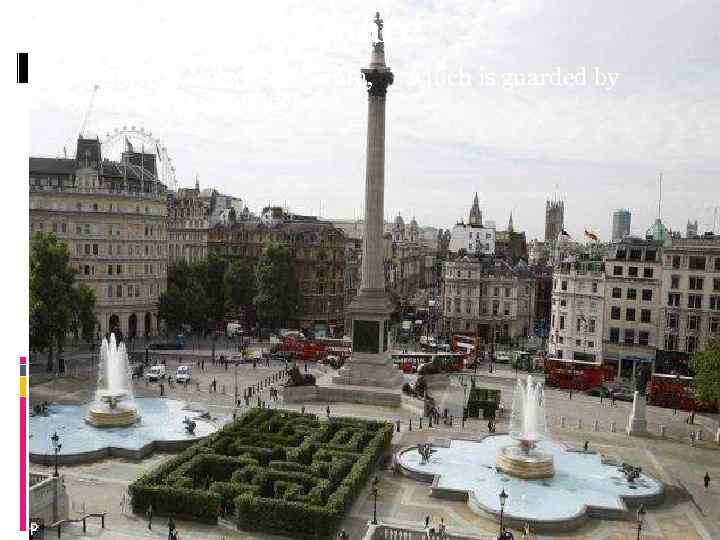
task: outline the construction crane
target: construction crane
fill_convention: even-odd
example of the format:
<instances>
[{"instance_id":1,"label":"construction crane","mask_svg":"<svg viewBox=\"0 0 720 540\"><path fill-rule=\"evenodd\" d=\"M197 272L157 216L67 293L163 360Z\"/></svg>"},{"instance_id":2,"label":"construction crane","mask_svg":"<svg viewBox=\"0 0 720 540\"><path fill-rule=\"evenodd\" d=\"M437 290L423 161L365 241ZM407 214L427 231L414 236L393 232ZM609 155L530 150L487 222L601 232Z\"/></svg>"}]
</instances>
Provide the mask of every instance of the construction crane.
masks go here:
<instances>
[{"instance_id":1,"label":"construction crane","mask_svg":"<svg viewBox=\"0 0 720 540\"><path fill-rule=\"evenodd\" d=\"M85 114L79 133L80 137L83 136L92 111L96 94L100 87L96 84L93 89L88 107Z\"/></svg>"}]
</instances>

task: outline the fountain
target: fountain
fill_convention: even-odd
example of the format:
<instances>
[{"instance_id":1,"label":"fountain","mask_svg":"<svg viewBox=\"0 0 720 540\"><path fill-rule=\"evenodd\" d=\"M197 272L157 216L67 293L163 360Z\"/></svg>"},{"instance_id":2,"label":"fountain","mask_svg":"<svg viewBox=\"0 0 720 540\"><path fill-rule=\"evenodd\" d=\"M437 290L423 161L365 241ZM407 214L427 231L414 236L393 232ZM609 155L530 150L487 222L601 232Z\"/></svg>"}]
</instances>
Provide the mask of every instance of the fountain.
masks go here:
<instances>
[{"instance_id":1,"label":"fountain","mask_svg":"<svg viewBox=\"0 0 720 540\"><path fill-rule=\"evenodd\" d=\"M510 437L520 444L503 446L499 448L496 460L496 469L518 477L528 479L551 478L554 474L553 456L536 448L537 443L546 437L547 432L543 401L544 397L542 381L533 381L532 375L528 375L525 382L518 378L514 396L510 424Z\"/></svg>"},{"instance_id":2,"label":"fountain","mask_svg":"<svg viewBox=\"0 0 720 540\"><path fill-rule=\"evenodd\" d=\"M95 400L89 407L86 422L97 427L110 427L129 426L135 424L139 419L137 409L129 382L127 354L124 343L117 344L115 335L111 334L109 340L103 340L100 353L100 367L98 377L98 386L95 396Z\"/></svg>"}]
</instances>

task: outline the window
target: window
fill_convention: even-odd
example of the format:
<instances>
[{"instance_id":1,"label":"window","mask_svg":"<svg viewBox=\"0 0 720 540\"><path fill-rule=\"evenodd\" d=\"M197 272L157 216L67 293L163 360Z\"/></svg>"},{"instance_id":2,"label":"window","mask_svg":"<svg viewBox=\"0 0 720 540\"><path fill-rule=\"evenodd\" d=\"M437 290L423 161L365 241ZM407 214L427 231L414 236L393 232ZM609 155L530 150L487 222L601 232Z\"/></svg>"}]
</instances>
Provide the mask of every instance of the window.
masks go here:
<instances>
[{"instance_id":1,"label":"window","mask_svg":"<svg viewBox=\"0 0 720 540\"><path fill-rule=\"evenodd\" d=\"M631 277L637 277L638 275L638 267L632 267L632 266L628 268L628 276Z\"/></svg>"},{"instance_id":2,"label":"window","mask_svg":"<svg viewBox=\"0 0 720 540\"><path fill-rule=\"evenodd\" d=\"M627 344L634 344L635 340L635 333L634 329L625 329L624 334L624 343Z\"/></svg>"},{"instance_id":3,"label":"window","mask_svg":"<svg viewBox=\"0 0 720 540\"><path fill-rule=\"evenodd\" d=\"M648 302L652 301L653 292L652 289L643 289L642 292L642 300Z\"/></svg>"},{"instance_id":4,"label":"window","mask_svg":"<svg viewBox=\"0 0 720 540\"><path fill-rule=\"evenodd\" d=\"M588 331L590 333L595 333L596 324L596 320L595 319L591 319L589 320Z\"/></svg>"},{"instance_id":5,"label":"window","mask_svg":"<svg viewBox=\"0 0 720 540\"><path fill-rule=\"evenodd\" d=\"M640 331L638 335L638 342L640 345L647 346L649 345L649 333L645 331Z\"/></svg>"},{"instance_id":6,"label":"window","mask_svg":"<svg viewBox=\"0 0 720 540\"><path fill-rule=\"evenodd\" d=\"M642 309L641 312L641 322L644 323L651 323L651 311L647 309Z\"/></svg>"},{"instance_id":7,"label":"window","mask_svg":"<svg viewBox=\"0 0 720 540\"><path fill-rule=\"evenodd\" d=\"M720 311L720 296L714 295L710 297L710 309Z\"/></svg>"},{"instance_id":8,"label":"window","mask_svg":"<svg viewBox=\"0 0 720 540\"><path fill-rule=\"evenodd\" d=\"M628 308L627 310L626 308L626 320L629 321L635 321L636 317L636 310L632 308Z\"/></svg>"},{"instance_id":9,"label":"window","mask_svg":"<svg viewBox=\"0 0 720 540\"><path fill-rule=\"evenodd\" d=\"M116 288L116 296L117 298L121 298L122 296L122 287L121 285L117 285Z\"/></svg>"},{"instance_id":10,"label":"window","mask_svg":"<svg viewBox=\"0 0 720 540\"><path fill-rule=\"evenodd\" d=\"M668 306L679 307L680 305L680 294L678 293L668 293Z\"/></svg>"},{"instance_id":11,"label":"window","mask_svg":"<svg viewBox=\"0 0 720 540\"><path fill-rule=\"evenodd\" d=\"M107 270L107 274L109 275L113 275L113 265L108 265Z\"/></svg>"},{"instance_id":12,"label":"window","mask_svg":"<svg viewBox=\"0 0 720 540\"><path fill-rule=\"evenodd\" d=\"M656 260L656 250L647 250L645 256L645 261L650 262L652 262Z\"/></svg>"},{"instance_id":13,"label":"window","mask_svg":"<svg viewBox=\"0 0 720 540\"><path fill-rule=\"evenodd\" d=\"M720 279L718 278L714 278L713 281L713 291L720 291ZM719 258L715 260L720 260L720 258Z\"/></svg>"},{"instance_id":14,"label":"window","mask_svg":"<svg viewBox=\"0 0 720 540\"><path fill-rule=\"evenodd\" d=\"M580 347L581 345L582 347L582 341L580 339L576 339L576 346Z\"/></svg>"},{"instance_id":15,"label":"window","mask_svg":"<svg viewBox=\"0 0 720 540\"><path fill-rule=\"evenodd\" d=\"M610 328L609 342L613 343L618 343L619 341L619 328Z\"/></svg>"},{"instance_id":16,"label":"window","mask_svg":"<svg viewBox=\"0 0 720 540\"><path fill-rule=\"evenodd\" d=\"M681 267L681 257L679 256L672 256L672 268L675 269L680 269Z\"/></svg>"},{"instance_id":17,"label":"window","mask_svg":"<svg viewBox=\"0 0 720 540\"><path fill-rule=\"evenodd\" d=\"M595 346L595 345L594 341L588 341L587 343L587 347L590 348L594 348Z\"/></svg>"},{"instance_id":18,"label":"window","mask_svg":"<svg viewBox=\"0 0 720 540\"><path fill-rule=\"evenodd\" d=\"M597 293L598 291L598 284L597 282L593 282L592 285L592 291L593 293Z\"/></svg>"},{"instance_id":19,"label":"window","mask_svg":"<svg viewBox=\"0 0 720 540\"><path fill-rule=\"evenodd\" d=\"M689 315L688 318L687 329L690 331L698 331L700 328L700 320L701 320L699 315Z\"/></svg>"},{"instance_id":20,"label":"window","mask_svg":"<svg viewBox=\"0 0 720 540\"><path fill-rule=\"evenodd\" d=\"M641 260L641 256L642 252L640 249L631 249L630 252L629 260L636 261L637 261Z\"/></svg>"},{"instance_id":21,"label":"window","mask_svg":"<svg viewBox=\"0 0 720 540\"><path fill-rule=\"evenodd\" d=\"M89 265L85 265L84 268L84 272L83 272L86 276L90 275L90 269Z\"/></svg>"},{"instance_id":22,"label":"window","mask_svg":"<svg viewBox=\"0 0 720 540\"><path fill-rule=\"evenodd\" d=\"M566 291L567 291L567 281L563 280L561 283L561 290Z\"/></svg>"},{"instance_id":23,"label":"window","mask_svg":"<svg viewBox=\"0 0 720 540\"><path fill-rule=\"evenodd\" d=\"M619 259L626 259L627 254L626 249L622 248L618 248L616 251L616 258Z\"/></svg>"},{"instance_id":24,"label":"window","mask_svg":"<svg viewBox=\"0 0 720 540\"><path fill-rule=\"evenodd\" d=\"M686 352L689 353L694 353L697 349L698 340L697 336L687 336L686 347Z\"/></svg>"},{"instance_id":25,"label":"window","mask_svg":"<svg viewBox=\"0 0 720 540\"><path fill-rule=\"evenodd\" d=\"M565 316L560 316L559 322L560 328L560 330L564 330L565 328Z\"/></svg>"},{"instance_id":26,"label":"window","mask_svg":"<svg viewBox=\"0 0 720 540\"><path fill-rule=\"evenodd\" d=\"M76 234L80 235L81 233L82 235L82 225L80 224L76 224Z\"/></svg>"},{"instance_id":27,"label":"window","mask_svg":"<svg viewBox=\"0 0 720 540\"><path fill-rule=\"evenodd\" d=\"M671 276L671 288L674 289L678 289L680 286L680 282L681 276L676 275L672 275L674 276Z\"/></svg>"},{"instance_id":28,"label":"window","mask_svg":"<svg viewBox=\"0 0 720 540\"><path fill-rule=\"evenodd\" d=\"M716 257L714 261L714 267L715 271L720 271L720 257Z\"/></svg>"},{"instance_id":29,"label":"window","mask_svg":"<svg viewBox=\"0 0 720 540\"><path fill-rule=\"evenodd\" d=\"M90 224L84 224L84 234L89 235L90 233Z\"/></svg>"},{"instance_id":30,"label":"window","mask_svg":"<svg viewBox=\"0 0 720 540\"><path fill-rule=\"evenodd\" d=\"M678 347L678 336L673 334L671 334L666 336L665 341L665 350L670 351L677 351Z\"/></svg>"},{"instance_id":31,"label":"window","mask_svg":"<svg viewBox=\"0 0 720 540\"><path fill-rule=\"evenodd\" d=\"M616 306L612 306L611 309L611 319L614 320L620 320L620 307Z\"/></svg>"},{"instance_id":32,"label":"window","mask_svg":"<svg viewBox=\"0 0 720 540\"><path fill-rule=\"evenodd\" d=\"M654 274L653 268L644 268L643 271L643 277L646 278L653 278L653 272Z\"/></svg>"},{"instance_id":33,"label":"window","mask_svg":"<svg viewBox=\"0 0 720 540\"><path fill-rule=\"evenodd\" d=\"M632 300L636 300L637 298L637 290L633 288L628 288L627 291L627 299Z\"/></svg>"},{"instance_id":34,"label":"window","mask_svg":"<svg viewBox=\"0 0 720 540\"><path fill-rule=\"evenodd\" d=\"M678 329L679 327L679 317L677 313L669 313L667 316L667 328L672 329Z\"/></svg>"},{"instance_id":35,"label":"window","mask_svg":"<svg viewBox=\"0 0 720 540\"><path fill-rule=\"evenodd\" d=\"M122 265L118 264L116 267L116 272L119 276L122 272Z\"/></svg>"},{"instance_id":36,"label":"window","mask_svg":"<svg viewBox=\"0 0 720 540\"><path fill-rule=\"evenodd\" d=\"M84 247L84 254L86 255L90 255L91 251L91 245L89 244L85 244Z\"/></svg>"},{"instance_id":37,"label":"window","mask_svg":"<svg viewBox=\"0 0 720 540\"><path fill-rule=\"evenodd\" d=\"M706 266L706 258L703 256L689 256L689 270L705 270Z\"/></svg>"},{"instance_id":38,"label":"window","mask_svg":"<svg viewBox=\"0 0 720 540\"><path fill-rule=\"evenodd\" d=\"M510 295L510 289L506 287L504 290L505 296L505 297L509 297Z\"/></svg>"},{"instance_id":39,"label":"window","mask_svg":"<svg viewBox=\"0 0 720 540\"><path fill-rule=\"evenodd\" d=\"M688 308L693 309L701 309L702 307L702 295L697 295L692 294L688 295Z\"/></svg>"},{"instance_id":40,"label":"window","mask_svg":"<svg viewBox=\"0 0 720 540\"><path fill-rule=\"evenodd\" d=\"M714 318L713 317L710 321L710 331L712 334L716 334L720 333L720 319Z\"/></svg>"},{"instance_id":41,"label":"window","mask_svg":"<svg viewBox=\"0 0 720 540\"><path fill-rule=\"evenodd\" d=\"M99 251L98 246L98 244L93 244L92 247L92 254L94 255L98 255Z\"/></svg>"},{"instance_id":42,"label":"window","mask_svg":"<svg viewBox=\"0 0 720 540\"><path fill-rule=\"evenodd\" d=\"M58 231L58 225L57 223L53 223L52 225L52 229L53 233L57 233Z\"/></svg>"},{"instance_id":43,"label":"window","mask_svg":"<svg viewBox=\"0 0 720 540\"><path fill-rule=\"evenodd\" d=\"M623 274L623 267L621 266L614 266L613 271L613 275L618 276L622 276Z\"/></svg>"},{"instance_id":44,"label":"window","mask_svg":"<svg viewBox=\"0 0 720 540\"><path fill-rule=\"evenodd\" d=\"M690 276L689 279L689 289L692 290L702 290L704 282L702 277Z\"/></svg>"},{"instance_id":45,"label":"window","mask_svg":"<svg viewBox=\"0 0 720 540\"><path fill-rule=\"evenodd\" d=\"M567 305L567 300L565 299L561 299L560 302L560 306L562 307L566 307Z\"/></svg>"},{"instance_id":46,"label":"window","mask_svg":"<svg viewBox=\"0 0 720 540\"><path fill-rule=\"evenodd\" d=\"M506 303L504 303L504 314L505 316L509 316L510 314L510 304Z\"/></svg>"},{"instance_id":47,"label":"window","mask_svg":"<svg viewBox=\"0 0 720 540\"><path fill-rule=\"evenodd\" d=\"M107 292L107 296L110 298L114 297L113 296L113 285L108 285Z\"/></svg>"},{"instance_id":48,"label":"window","mask_svg":"<svg viewBox=\"0 0 720 540\"><path fill-rule=\"evenodd\" d=\"M620 288L613 288L612 291L612 298L621 298L622 296L622 289Z\"/></svg>"}]
</instances>

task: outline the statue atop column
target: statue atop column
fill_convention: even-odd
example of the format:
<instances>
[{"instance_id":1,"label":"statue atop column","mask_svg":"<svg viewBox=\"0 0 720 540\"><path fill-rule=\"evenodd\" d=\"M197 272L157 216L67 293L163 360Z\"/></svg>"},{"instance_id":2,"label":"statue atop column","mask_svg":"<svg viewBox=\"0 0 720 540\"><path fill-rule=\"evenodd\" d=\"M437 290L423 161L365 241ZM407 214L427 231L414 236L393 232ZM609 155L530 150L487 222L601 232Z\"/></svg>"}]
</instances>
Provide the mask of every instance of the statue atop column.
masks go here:
<instances>
[{"instance_id":1,"label":"statue atop column","mask_svg":"<svg viewBox=\"0 0 720 540\"><path fill-rule=\"evenodd\" d=\"M378 36L377 34L378 41L383 42L383 37L382 33L383 25L383 21L380 16L380 12L376 12L374 23L377 25L378 29Z\"/></svg>"}]
</instances>

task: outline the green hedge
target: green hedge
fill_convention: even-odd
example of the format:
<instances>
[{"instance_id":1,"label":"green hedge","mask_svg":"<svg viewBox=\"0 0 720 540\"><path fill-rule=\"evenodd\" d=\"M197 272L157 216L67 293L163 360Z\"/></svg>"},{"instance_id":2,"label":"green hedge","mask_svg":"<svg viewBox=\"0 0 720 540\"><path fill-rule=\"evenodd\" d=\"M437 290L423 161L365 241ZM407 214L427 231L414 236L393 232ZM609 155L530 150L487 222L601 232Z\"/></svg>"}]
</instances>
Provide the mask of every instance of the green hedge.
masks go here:
<instances>
[{"instance_id":1,"label":"green hedge","mask_svg":"<svg viewBox=\"0 0 720 540\"><path fill-rule=\"evenodd\" d=\"M221 511L232 514L239 528L254 529L315 539L330 537L374 470L379 460L388 451L394 428L392 424L337 417L322 423L313 415L266 409L253 409L240 418L199 443L148 472L130 486L134 511L143 513L151 503L157 513L210 522L215 521ZM209 486L209 489L193 489L193 486Z\"/></svg>"}]
</instances>

